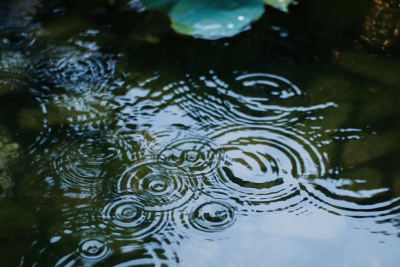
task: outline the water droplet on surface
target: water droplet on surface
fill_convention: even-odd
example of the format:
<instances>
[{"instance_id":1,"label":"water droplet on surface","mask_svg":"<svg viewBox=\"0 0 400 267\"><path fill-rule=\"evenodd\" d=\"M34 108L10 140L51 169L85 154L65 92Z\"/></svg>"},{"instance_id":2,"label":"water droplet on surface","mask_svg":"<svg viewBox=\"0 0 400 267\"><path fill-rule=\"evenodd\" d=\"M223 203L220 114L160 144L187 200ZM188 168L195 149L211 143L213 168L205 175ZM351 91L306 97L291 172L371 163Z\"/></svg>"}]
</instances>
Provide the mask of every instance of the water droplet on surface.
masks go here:
<instances>
[{"instance_id":1,"label":"water droplet on surface","mask_svg":"<svg viewBox=\"0 0 400 267\"><path fill-rule=\"evenodd\" d=\"M98 260L104 257L108 252L108 248L105 242L101 240L97 239L88 239L83 241L82 241L79 246L78 252L81 257L86 260Z\"/></svg>"},{"instance_id":2,"label":"water droplet on surface","mask_svg":"<svg viewBox=\"0 0 400 267\"><path fill-rule=\"evenodd\" d=\"M80 138L71 143L66 143L57 150L53 152L55 157L53 161L53 171L60 176L63 186L73 189L90 192L99 185L107 174L108 173L105 167L118 157L118 151L112 148L111 144L107 143L107 137L99 135L93 135L89 134Z\"/></svg>"},{"instance_id":3,"label":"water droplet on surface","mask_svg":"<svg viewBox=\"0 0 400 267\"><path fill-rule=\"evenodd\" d=\"M185 171L181 169L172 168L164 164L144 164L140 166L127 169L118 182L118 192L122 195L128 198L136 198L144 204L144 209L149 210L171 210L183 205L193 197L200 182L197 178L191 176Z\"/></svg>"},{"instance_id":4,"label":"water droplet on surface","mask_svg":"<svg viewBox=\"0 0 400 267\"><path fill-rule=\"evenodd\" d=\"M103 210L97 211L99 219L104 223L105 227L100 227L98 230L102 232L103 236L108 236L114 240L138 240L157 234L161 229L165 227L167 220L166 214L162 212L151 211L147 211L144 205L137 200L131 199L118 198L107 202Z\"/></svg>"},{"instance_id":5,"label":"water droplet on surface","mask_svg":"<svg viewBox=\"0 0 400 267\"><path fill-rule=\"evenodd\" d=\"M233 209L227 205L217 202L210 202L202 205L196 208L190 215L190 221L192 222L193 226L201 230L206 231L212 232L217 231L221 231L229 227L234 223L235 219L235 215Z\"/></svg>"},{"instance_id":6,"label":"water droplet on surface","mask_svg":"<svg viewBox=\"0 0 400 267\"><path fill-rule=\"evenodd\" d=\"M200 196L200 198L179 210L174 211L175 220L178 224L177 230L185 232L183 234L192 238L204 240L220 240L228 238L234 234L234 230L229 230L235 223L237 219L237 210L236 206L232 205L231 201L210 199L207 197Z\"/></svg>"},{"instance_id":7,"label":"water droplet on surface","mask_svg":"<svg viewBox=\"0 0 400 267\"><path fill-rule=\"evenodd\" d=\"M183 168L189 172L194 174L198 174L210 172L217 166L219 165L222 155L217 145L210 139L203 137L194 137L188 136L188 137L172 141L162 148L157 157L158 161L170 165L168 166Z\"/></svg>"}]
</instances>

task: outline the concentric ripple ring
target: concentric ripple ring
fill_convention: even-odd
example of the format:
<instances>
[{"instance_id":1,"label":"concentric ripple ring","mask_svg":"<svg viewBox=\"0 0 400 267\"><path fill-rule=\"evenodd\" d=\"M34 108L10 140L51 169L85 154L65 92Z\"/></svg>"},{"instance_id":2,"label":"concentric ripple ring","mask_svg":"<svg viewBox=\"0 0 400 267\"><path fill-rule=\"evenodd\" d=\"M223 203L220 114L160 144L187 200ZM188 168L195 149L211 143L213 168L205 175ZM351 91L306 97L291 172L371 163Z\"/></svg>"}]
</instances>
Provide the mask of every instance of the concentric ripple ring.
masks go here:
<instances>
[{"instance_id":1,"label":"concentric ripple ring","mask_svg":"<svg viewBox=\"0 0 400 267\"><path fill-rule=\"evenodd\" d=\"M211 232L215 232L222 231L226 229L232 225L235 221L235 213L232 207L227 204L213 201L205 203L193 209L189 215L189 220L193 227L201 231Z\"/></svg>"},{"instance_id":2,"label":"concentric ripple ring","mask_svg":"<svg viewBox=\"0 0 400 267\"><path fill-rule=\"evenodd\" d=\"M144 164L130 169L126 171L118 182L118 193L127 198L135 198L144 204L144 209L151 211L162 211L174 209L185 204L192 198L193 198L200 183L197 179L190 177L188 173L181 169L171 168L164 164Z\"/></svg>"},{"instance_id":3,"label":"concentric ripple ring","mask_svg":"<svg viewBox=\"0 0 400 267\"><path fill-rule=\"evenodd\" d=\"M84 241L83 239L79 245L78 252L79 254L83 259L91 261L98 260L105 257L107 254L109 249L108 249L107 245L103 240L97 239L85 239Z\"/></svg>"},{"instance_id":4,"label":"concentric ripple ring","mask_svg":"<svg viewBox=\"0 0 400 267\"><path fill-rule=\"evenodd\" d=\"M218 166L222 157L221 152L217 145L211 140L207 138L195 137L188 137L172 141L162 148L157 157L157 160L170 166L183 168L192 173L197 174L210 172Z\"/></svg>"},{"instance_id":5,"label":"concentric ripple ring","mask_svg":"<svg viewBox=\"0 0 400 267\"><path fill-rule=\"evenodd\" d=\"M31 45L35 42L35 38L29 33L29 30L23 27L14 26L10 26L2 29L0 29L0 48L8 50L17 50L25 48Z\"/></svg>"},{"instance_id":6,"label":"concentric ripple ring","mask_svg":"<svg viewBox=\"0 0 400 267\"><path fill-rule=\"evenodd\" d=\"M325 171L325 162L323 157L309 141L292 132L274 127L263 127L257 126L251 127L240 126L223 129L216 132L213 138L223 146L224 156L223 162L216 172L204 177L206 187L205 193L217 198L228 196L235 198L240 203L244 203L244 209L259 211L271 211L291 208L303 202L307 195L300 187L300 183L310 177L321 176Z\"/></svg>"},{"instance_id":7,"label":"concentric ripple ring","mask_svg":"<svg viewBox=\"0 0 400 267\"><path fill-rule=\"evenodd\" d=\"M112 56L103 54L93 51L71 47L58 47L56 48L52 48L36 58L36 67L39 71L35 75L41 79L61 87L70 91L88 91L88 88L93 88L97 91L105 86L109 86L112 78L114 78L116 63Z\"/></svg>"},{"instance_id":8,"label":"concentric ripple ring","mask_svg":"<svg viewBox=\"0 0 400 267\"><path fill-rule=\"evenodd\" d=\"M167 221L164 213L160 212L148 211L145 210L145 206L137 200L131 199L117 198L116 200L112 201L105 206L101 213L100 218L106 227L101 227L105 235L109 235L113 237L113 239L120 240L139 240L155 234L161 230L165 226Z\"/></svg>"},{"instance_id":9,"label":"concentric ripple ring","mask_svg":"<svg viewBox=\"0 0 400 267\"><path fill-rule=\"evenodd\" d=\"M118 156L118 152L110 147L100 138L96 136L86 136L83 138L79 139L75 142L68 144L53 161L53 168L54 172L59 174L62 182L65 187L89 191L101 183L107 172L103 167L105 164L109 163Z\"/></svg>"},{"instance_id":10,"label":"concentric ripple ring","mask_svg":"<svg viewBox=\"0 0 400 267\"><path fill-rule=\"evenodd\" d=\"M178 226L178 230L183 232L182 236L185 236L196 239L209 241L222 240L230 237L235 234L233 227L238 218L238 210L234 202L230 200L218 200L202 195L196 200L181 208L174 211L173 214L174 223Z\"/></svg>"}]
</instances>

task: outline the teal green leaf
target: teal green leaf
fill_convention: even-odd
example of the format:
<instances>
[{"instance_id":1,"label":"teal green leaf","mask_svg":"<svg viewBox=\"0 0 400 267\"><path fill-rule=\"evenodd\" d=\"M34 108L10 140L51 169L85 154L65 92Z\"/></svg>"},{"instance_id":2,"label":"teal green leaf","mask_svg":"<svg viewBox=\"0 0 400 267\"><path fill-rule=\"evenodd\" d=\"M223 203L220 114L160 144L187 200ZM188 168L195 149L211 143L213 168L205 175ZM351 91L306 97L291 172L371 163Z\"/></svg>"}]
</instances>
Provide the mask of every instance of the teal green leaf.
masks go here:
<instances>
[{"instance_id":1,"label":"teal green leaf","mask_svg":"<svg viewBox=\"0 0 400 267\"><path fill-rule=\"evenodd\" d=\"M288 6L295 0L264 0L262 1L266 4L274 7L280 9L285 12L288 12Z\"/></svg>"},{"instance_id":2,"label":"teal green leaf","mask_svg":"<svg viewBox=\"0 0 400 267\"><path fill-rule=\"evenodd\" d=\"M176 32L208 39L212 39L232 36L242 31L254 21L261 17L264 11L262 0L143 0L141 1L147 10L158 10L167 12L172 22L172 27Z\"/></svg>"}]
</instances>

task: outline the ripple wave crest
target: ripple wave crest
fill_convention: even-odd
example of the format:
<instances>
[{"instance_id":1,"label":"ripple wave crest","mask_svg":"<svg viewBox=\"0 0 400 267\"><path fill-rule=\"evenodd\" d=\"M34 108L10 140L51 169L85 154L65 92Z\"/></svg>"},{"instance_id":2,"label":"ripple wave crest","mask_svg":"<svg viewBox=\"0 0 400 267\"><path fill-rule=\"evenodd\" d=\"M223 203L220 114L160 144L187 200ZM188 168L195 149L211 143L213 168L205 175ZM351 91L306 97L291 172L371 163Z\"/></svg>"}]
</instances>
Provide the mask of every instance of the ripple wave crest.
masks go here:
<instances>
[{"instance_id":1,"label":"ripple wave crest","mask_svg":"<svg viewBox=\"0 0 400 267\"><path fill-rule=\"evenodd\" d=\"M185 170L174 169L162 164L144 164L137 167L133 167L124 173L118 183L118 193L128 198L135 198L144 204L144 209L147 210L161 211L174 209L185 204L192 198L193 198L199 186L199 181L195 178L191 178Z\"/></svg>"}]
</instances>

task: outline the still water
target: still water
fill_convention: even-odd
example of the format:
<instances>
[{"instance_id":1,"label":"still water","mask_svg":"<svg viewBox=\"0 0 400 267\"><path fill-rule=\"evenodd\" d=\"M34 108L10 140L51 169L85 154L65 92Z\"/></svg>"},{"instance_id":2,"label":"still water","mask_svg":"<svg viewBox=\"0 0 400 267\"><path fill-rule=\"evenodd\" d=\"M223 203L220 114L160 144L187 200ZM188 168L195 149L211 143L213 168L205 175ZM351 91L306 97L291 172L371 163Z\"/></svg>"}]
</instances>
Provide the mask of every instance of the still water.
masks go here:
<instances>
[{"instance_id":1,"label":"still water","mask_svg":"<svg viewBox=\"0 0 400 267\"><path fill-rule=\"evenodd\" d=\"M170 28L168 20L163 14L134 10L121 0L111 6L108 1L4 1L0 8L0 266L371 266L400 266L400 69L399 44L400 11L399 2L386 0L325 1L303 0L291 6L289 15L267 7L264 16L249 29L231 38L206 40L176 34Z\"/></svg>"}]
</instances>

